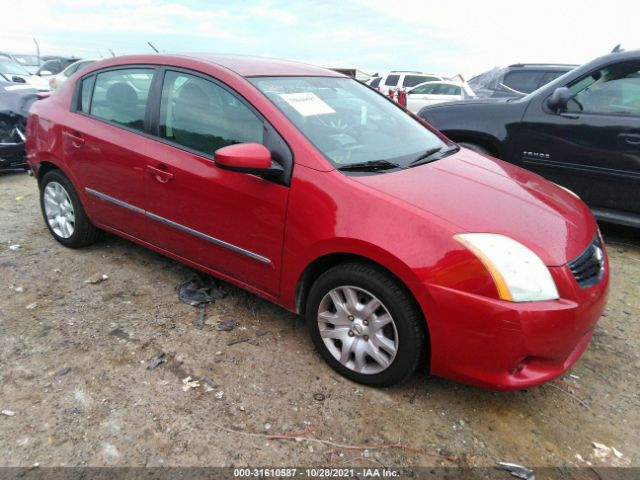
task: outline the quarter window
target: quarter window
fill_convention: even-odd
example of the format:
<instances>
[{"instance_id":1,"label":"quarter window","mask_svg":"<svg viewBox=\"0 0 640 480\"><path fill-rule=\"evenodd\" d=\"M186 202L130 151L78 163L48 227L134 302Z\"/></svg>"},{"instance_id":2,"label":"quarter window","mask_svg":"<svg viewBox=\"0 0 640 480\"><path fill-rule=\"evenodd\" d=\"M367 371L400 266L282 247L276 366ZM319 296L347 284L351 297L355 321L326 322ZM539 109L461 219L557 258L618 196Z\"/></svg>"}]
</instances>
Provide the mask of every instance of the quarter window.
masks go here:
<instances>
[{"instance_id":1,"label":"quarter window","mask_svg":"<svg viewBox=\"0 0 640 480\"><path fill-rule=\"evenodd\" d=\"M373 88L377 88L379 86L381 79L381 77L380 77L373 79L370 85Z\"/></svg>"},{"instance_id":2,"label":"quarter window","mask_svg":"<svg viewBox=\"0 0 640 480\"><path fill-rule=\"evenodd\" d=\"M80 111L89 113L90 109L90 105L91 97L95 80L95 74L82 80L81 86L81 90L80 94L81 100Z\"/></svg>"},{"instance_id":3,"label":"quarter window","mask_svg":"<svg viewBox=\"0 0 640 480\"><path fill-rule=\"evenodd\" d=\"M148 96L154 73L154 69L121 69L99 73L96 78L89 112L92 116L130 128L142 131L144 126L144 120Z\"/></svg>"},{"instance_id":4,"label":"quarter window","mask_svg":"<svg viewBox=\"0 0 640 480\"><path fill-rule=\"evenodd\" d=\"M165 75L162 92L160 122L160 137L210 156L218 149L228 145L249 142L264 143L264 122L234 95L218 84L200 77L178 72L168 71Z\"/></svg>"}]
</instances>

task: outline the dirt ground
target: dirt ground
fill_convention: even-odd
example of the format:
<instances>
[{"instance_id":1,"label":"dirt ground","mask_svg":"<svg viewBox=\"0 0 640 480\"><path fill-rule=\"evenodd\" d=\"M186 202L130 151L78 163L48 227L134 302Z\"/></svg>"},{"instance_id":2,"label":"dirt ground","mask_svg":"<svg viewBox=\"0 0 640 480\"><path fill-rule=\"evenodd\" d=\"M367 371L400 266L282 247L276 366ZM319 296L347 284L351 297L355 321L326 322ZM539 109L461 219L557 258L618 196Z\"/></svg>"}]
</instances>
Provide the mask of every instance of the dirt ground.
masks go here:
<instances>
[{"instance_id":1,"label":"dirt ground","mask_svg":"<svg viewBox=\"0 0 640 480\"><path fill-rule=\"evenodd\" d=\"M194 273L191 269L127 241L110 236L90 248L73 251L58 245L46 230L39 208L36 181L24 174L0 174L0 411L0 466L302 466L313 465L358 466L492 466L500 460L531 466L640 465L640 237L634 230L602 226L611 260L612 280L608 306L587 352L571 372L557 381L521 392L495 393L431 377L422 371L400 387L376 390L357 385L335 374L316 354L300 318L232 286L228 297L208 306L204 328L197 328L198 309L180 302L174 288ZM164 352L166 361L150 371L147 367L150 360ZM320 440L357 446L370 445L369 449L341 449ZM240 325L232 331L220 331L218 322L233 321ZM95 285L85 280L104 274L109 278ZM295 435L299 440L275 439L276 435ZM403 444L413 449L370 446ZM189 375L201 385L183 383ZM592 441L617 449L596 448ZM249 337L250 341L227 345Z\"/></svg>"}]
</instances>

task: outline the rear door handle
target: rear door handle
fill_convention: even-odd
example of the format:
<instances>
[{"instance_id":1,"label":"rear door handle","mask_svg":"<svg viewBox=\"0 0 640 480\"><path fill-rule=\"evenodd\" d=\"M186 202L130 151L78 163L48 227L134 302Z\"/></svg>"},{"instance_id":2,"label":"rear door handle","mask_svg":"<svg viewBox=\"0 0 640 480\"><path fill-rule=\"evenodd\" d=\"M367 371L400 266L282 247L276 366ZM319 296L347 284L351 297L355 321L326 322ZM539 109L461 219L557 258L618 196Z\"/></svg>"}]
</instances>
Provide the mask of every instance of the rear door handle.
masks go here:
<instances>
[{"instance_id":1,"label":"rear door handle","mask_svg":"<svg viewBox=\"0 0 640 480\"><path fill-rule=\"evenodd\" d=\"M162 183L166 183L173 179L174 175L169 171L167 165L161 164L157 167L150 165L146 165L147 172L155 176L156 180Z\"/></svg>"},{"instance_id":2,"label":"rear door handle","mask_svg":"<svg viewBox=\"0 0 640 480\"><path fill-rule=\"evenodd\" d=\"M636 146L640 145L640 134L625 134L623 133L618 136L628 144Z\"/></svg>"},{"instance_id":3,"label":"rear door handle","mask_svg":"<svg viewBox=\"0 0 640 480\"><path fill-rule=\"evenodd\" d=\"M74 133L64 131L64 133L67 138L69 138L73 146L77 148L81 147L85 142L84 138L83 138L79 132L72 132Z\"/></svg>"}]
</instances>

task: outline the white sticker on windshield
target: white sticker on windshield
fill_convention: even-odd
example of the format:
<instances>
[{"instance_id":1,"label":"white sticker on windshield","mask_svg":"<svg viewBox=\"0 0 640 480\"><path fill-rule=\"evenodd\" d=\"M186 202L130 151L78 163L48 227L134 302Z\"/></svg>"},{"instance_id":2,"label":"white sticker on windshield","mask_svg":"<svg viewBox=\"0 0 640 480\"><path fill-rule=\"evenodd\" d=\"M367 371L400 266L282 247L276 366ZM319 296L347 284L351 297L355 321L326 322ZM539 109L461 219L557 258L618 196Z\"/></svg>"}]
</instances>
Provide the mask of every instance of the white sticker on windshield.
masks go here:
<instances>
[{"instance_id":1,"label":"white sticker on windshield","mask_svg":"<svg viewBox=\"0 0 640 480\"><path fill-rule=\"evenodd\" d=\"M304 93L298 93L280 94L280 97L284 100L298 112L303 116L311 116L335 113L335 111L331 107L312 92L308 92Z\"/></svg>"}]
</instances>

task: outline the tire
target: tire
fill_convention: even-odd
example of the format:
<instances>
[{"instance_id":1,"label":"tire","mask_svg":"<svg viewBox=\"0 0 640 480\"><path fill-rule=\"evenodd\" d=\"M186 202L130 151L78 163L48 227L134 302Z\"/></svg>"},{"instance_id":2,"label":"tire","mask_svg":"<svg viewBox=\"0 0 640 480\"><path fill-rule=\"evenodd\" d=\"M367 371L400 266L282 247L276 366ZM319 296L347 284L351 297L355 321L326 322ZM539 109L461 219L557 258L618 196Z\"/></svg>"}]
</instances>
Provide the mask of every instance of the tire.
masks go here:
<instances>
[{"instance_id":1,"label":"tire","mask_svg":"<svg viewBox=\"0 0 640 480\"><path fill-rule=\"evenodd\" d=\"M361 263L349 263L331 268L318 278L310 290L305 313L310 334L317 349L326 362L340 374L356 382L375 387L389 386L406 380L426 356L427 346L426 324L422 315L406 288L387 272L372 265ZM381 303L377 308L375 301Z\"/></svg>"},{"instance_id":2,"label":"tire","mask_svg":"<svg viewBox=\"0 0 640 480\"><path fill-rule=\"evenodd\" d=\"M46 172L40 183L40 204L45 224L54 238L63 245L70 248L79 248L93 244L98 240L101 232L89 220L81 203L76 191L70 181L61 171L56 169Z\"/></svg>"},{"instance_id":3,"label":"tire","mask_svg":"<svg viewBox=\"0 0 640 480\"><path fill-rule=\"evenodd\" d=\"M485 148L484 147L474 143L462 142L458 142L458 145L474 151L478 153L483 154L488 156L492 156L490 152Z\"/></svg>"}]
</instances>

